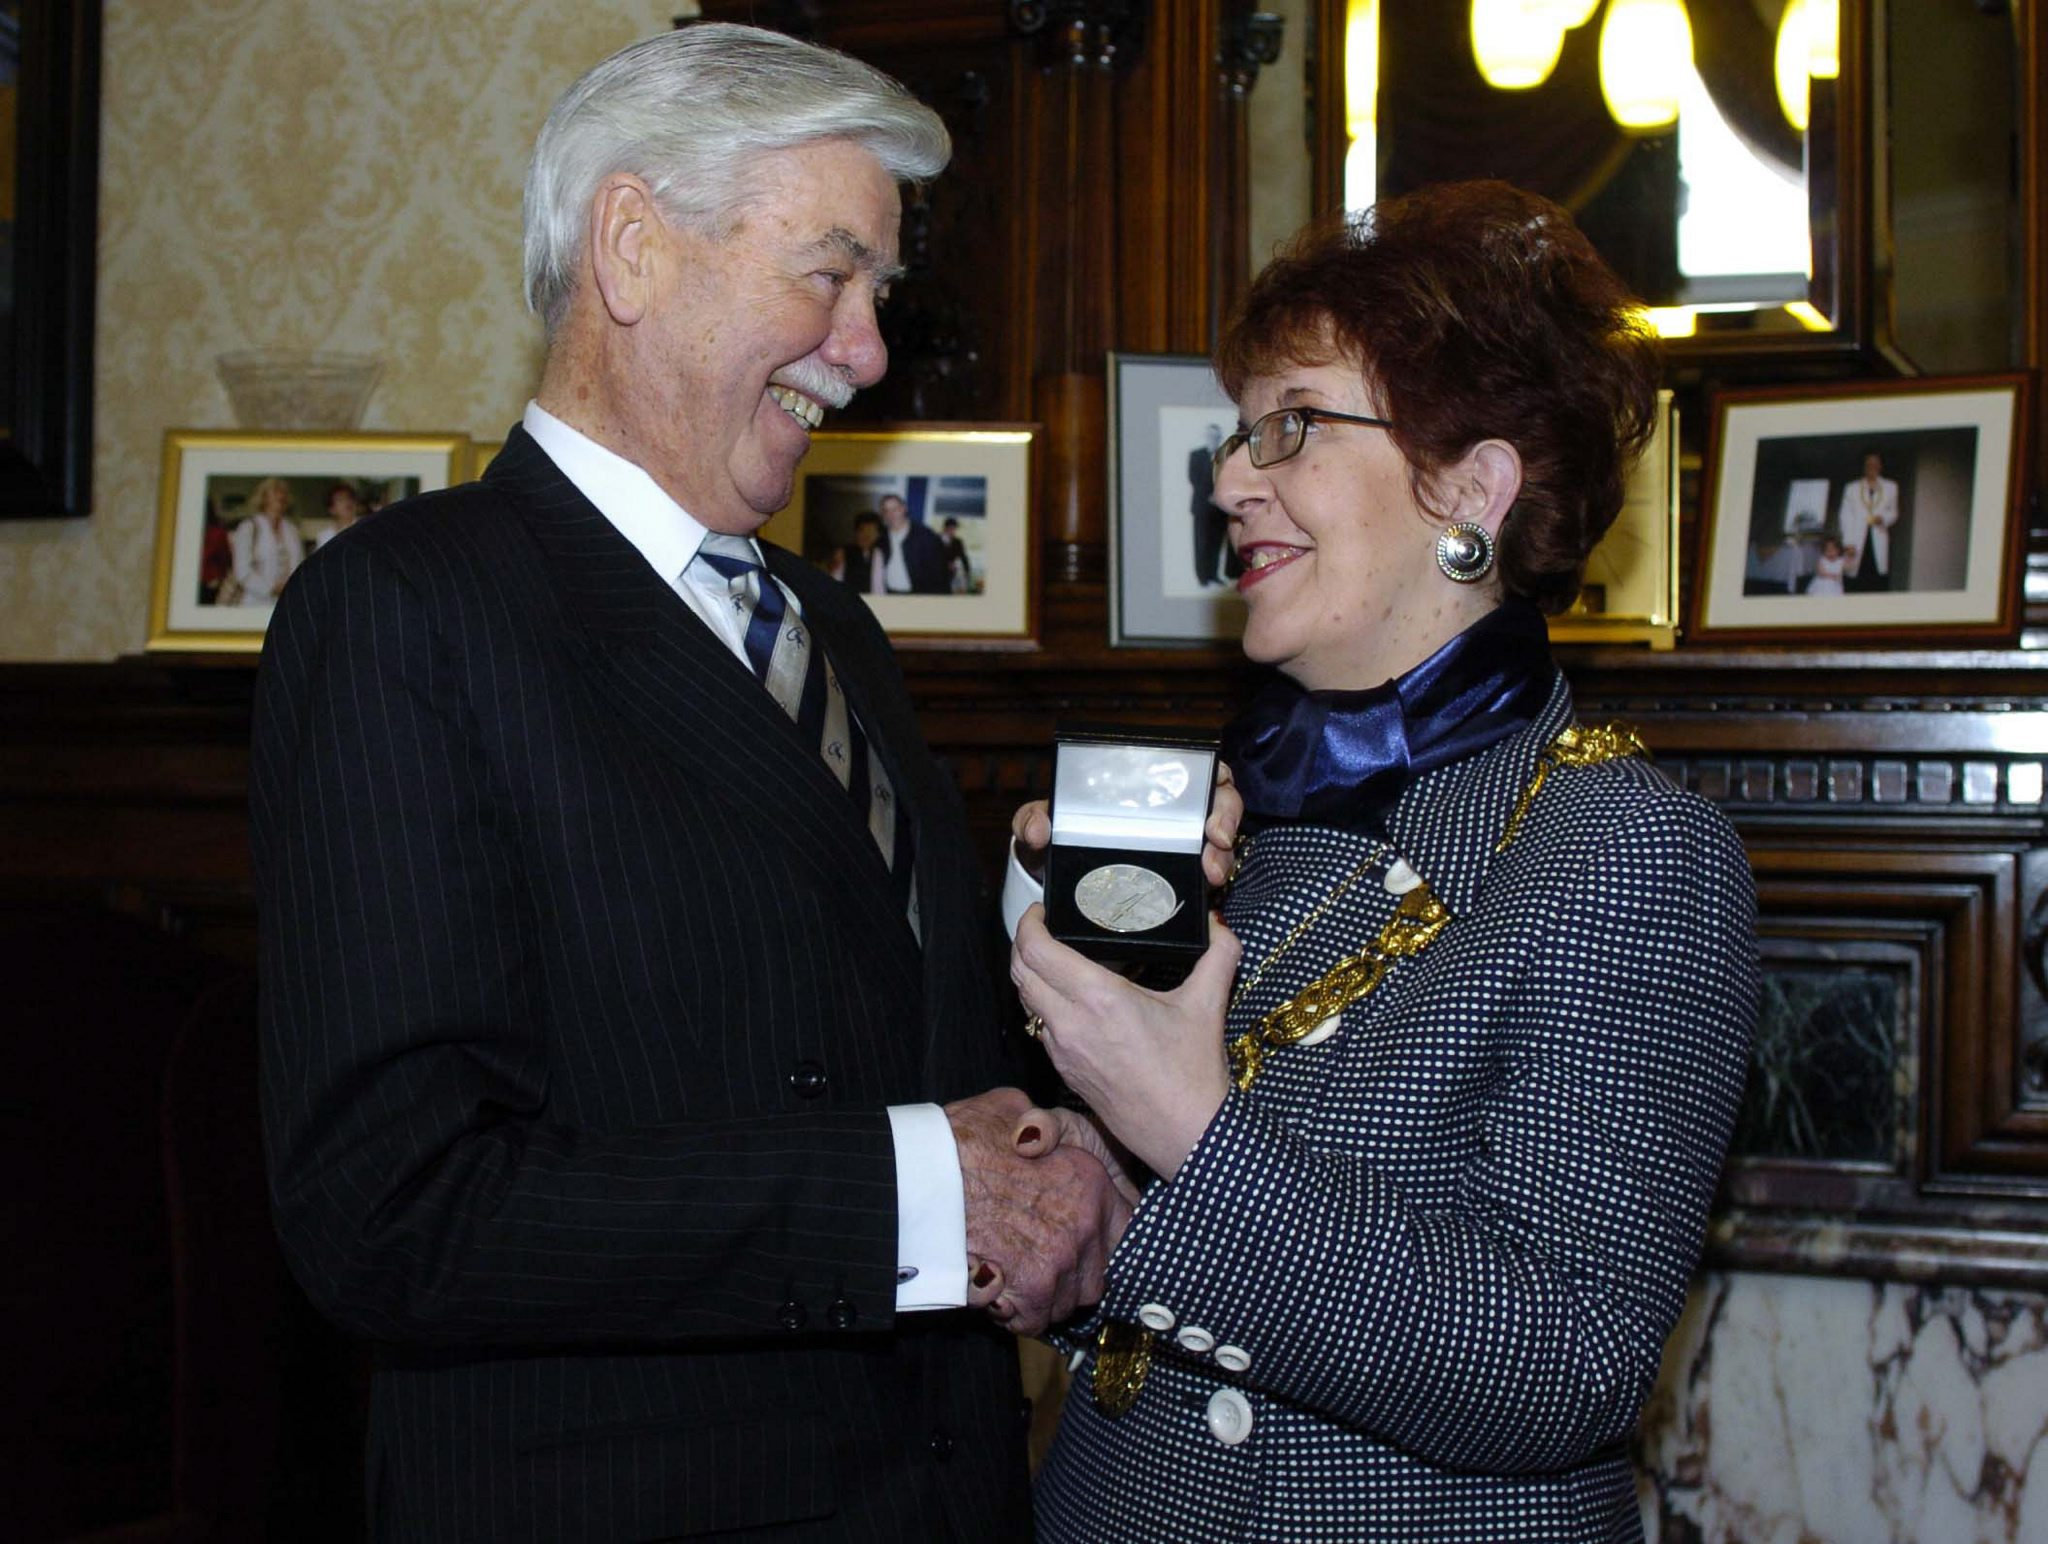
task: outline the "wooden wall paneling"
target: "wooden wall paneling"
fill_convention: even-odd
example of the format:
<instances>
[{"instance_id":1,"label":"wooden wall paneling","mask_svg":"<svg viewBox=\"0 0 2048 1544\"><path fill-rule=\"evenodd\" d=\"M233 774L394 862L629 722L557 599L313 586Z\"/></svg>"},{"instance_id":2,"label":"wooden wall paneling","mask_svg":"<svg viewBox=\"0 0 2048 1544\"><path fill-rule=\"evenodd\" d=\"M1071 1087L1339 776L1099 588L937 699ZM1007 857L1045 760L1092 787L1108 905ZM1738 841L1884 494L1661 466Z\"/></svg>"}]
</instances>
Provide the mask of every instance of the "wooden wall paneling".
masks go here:
<instances>
[{"instance_id":1,"label":"wooden wall paneling","mask_svg":"<svg viewBox=\"0 0 2048 1544\"><path fill-rule=\"evenodd\" d=\"M1780 978L1889 980L1901 1018L1854 1027L1867 1054L1873 1033L1894 1034L1900 1143L1885 1153L1823 1156L1767 1147L1732 1165L1713 1255L1723 1265L2038 1284L2048 1275L2048 808L2048 712L2041 709L2042 659L2017 654L1735 651L1654 657L1610 649L1566 654L1584 717L1635 722L1667 776L1723 807L1744 834L1758 878L1766 966ZM1782 1024L1759 1044L1758 1075L1788 1066ZM1837 1020L1794 1021L1801 1055L1845 1027ZM1843 1065L1825 1044L1808 1062L1825 1087Z\"/></svg>"},{"instance_id":2,"label":"wooden wall paneling","mask_svg":"<svg viewBox=\"0 0 2048 1544\"><path fill-rule=\"evenodd\" d=\"M1134 62L1119 97L1118 320L1113 346L1133 352L1203 353L1208 349L1216 182L1209 147L1215 122L1219 0L1160 0L1143 55Z\"/></svg>"},{"instance_id":3,"label":"wooden wall paneling","mask_svg":"<svg viewBox=\"0 0 2048 1544\"><path fill-rule=\"evenodd\" d=\"M1104 358L1114 333L1116 143L1112 97L1134 39L1115 43L1084 17L1072 16L1057 35L1041 36L1033 138L1042 169L1030 188L1040 246L1031 265L1038 325L1031 340L1035 415L1047 428L1039 505L1049 585L1099 578L1104 570Z\"/></svg>"},{"instance_id":4,"label":"wooden wall paneling","mask_svg":"<svg viewBox=\"0 0 2048 1544\"><path fill-rule=\"evenodd\" d=\"M2016 1078L1998 1066L2018 1043L2013 947L2025 854L1995 847L1962 850L1856 841L1780 840L1775 836L1750 843L1758 884L1766 971L1904 962L1909 991L1895 1077L1899 1142L1892 1153L1859 1161L1765 1154L1738 1156L1730 1165L1711 1252L1718 1264L1750 1268L1843 1271L1874 1276L2038 1284L2048 1261L2048 1137Z\"/></svg>"},{"instance_id":5,"label":"wooden wall paneling","mask_svg":"<svg viewBox=\"0 0 2048 1544\"><path fill-rule=\"evenodd\" d=\"M1314 129L1311 150L1311 210L1317 216L1343 209L1346 161L1350 145L1346 90L1345 53L1349 5L1346 0L1312 0L1309 10L1311 32L1306 59L1306 76L1312 99Z\"/></svg>"},{"instance_id":6,"label":"wooden wall paneling","mask_svg":"<svg viewBox=\"0 0 2048 1544\"><path fill-rule=\"evenodd\" d=\"M2021 139L2018 149L2019 213L2024 229L2024 362L2029 369L2048 370L2048 17L2039 3L2012 6L2019 88ZM2036 490L2048 488L2048 391L2035 392L2035 430L2032 442ZM2037 545L2048 545L2048 533L2043 533ZM2036 491L2036 521L2039 525L2039 495Z\"/></svg>"}]
</instances>

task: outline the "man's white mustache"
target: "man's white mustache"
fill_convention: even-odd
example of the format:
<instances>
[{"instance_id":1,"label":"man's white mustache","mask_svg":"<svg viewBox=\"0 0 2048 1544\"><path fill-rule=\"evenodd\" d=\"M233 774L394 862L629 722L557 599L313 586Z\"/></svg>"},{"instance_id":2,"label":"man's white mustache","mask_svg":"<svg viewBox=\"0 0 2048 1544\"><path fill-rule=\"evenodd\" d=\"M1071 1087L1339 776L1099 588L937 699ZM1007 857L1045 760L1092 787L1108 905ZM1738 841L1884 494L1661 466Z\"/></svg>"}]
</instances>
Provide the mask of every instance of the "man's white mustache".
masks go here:
<instances>
[{"instance_id":1,"label":"man's white mustache","mask_svg":"<svg viewBox=\"0 0 2048 1544\"><path fill-rule=\"evenodd\" d=\"M852 399L857 389L835 369L807 359L779 369L770 376L770 383L786 386L803 393L831 409L843 409Z\"/></svg>"}]
</instances>

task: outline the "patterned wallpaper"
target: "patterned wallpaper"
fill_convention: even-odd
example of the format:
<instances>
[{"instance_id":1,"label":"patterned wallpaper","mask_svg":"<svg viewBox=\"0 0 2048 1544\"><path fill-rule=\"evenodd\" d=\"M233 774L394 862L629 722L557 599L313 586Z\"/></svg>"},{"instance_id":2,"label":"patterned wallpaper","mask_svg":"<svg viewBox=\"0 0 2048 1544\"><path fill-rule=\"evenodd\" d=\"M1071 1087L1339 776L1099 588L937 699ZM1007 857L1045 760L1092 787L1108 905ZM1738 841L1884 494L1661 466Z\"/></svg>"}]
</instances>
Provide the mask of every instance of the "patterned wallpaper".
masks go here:
<instances>
[{"instance_id":1,"label":"patterned wallpaper","mask_svg":"<svg viewBox=\"0 0 2048 1544\"><path fill-rule=\"evenodd\" d=\"M0 660L102 660L139 651L145 637L163 431L233 426L213 362L221 351L258 347L326 348L380 354L387 365L364 418L365 429L460 432L495 441L516 418L538 377L539 330L519 298L519 192L530 143L555 95L593 61L696 7L672 0L105 0L92 515L83 521L0 521Z\"/></svg>"}]
</instances>

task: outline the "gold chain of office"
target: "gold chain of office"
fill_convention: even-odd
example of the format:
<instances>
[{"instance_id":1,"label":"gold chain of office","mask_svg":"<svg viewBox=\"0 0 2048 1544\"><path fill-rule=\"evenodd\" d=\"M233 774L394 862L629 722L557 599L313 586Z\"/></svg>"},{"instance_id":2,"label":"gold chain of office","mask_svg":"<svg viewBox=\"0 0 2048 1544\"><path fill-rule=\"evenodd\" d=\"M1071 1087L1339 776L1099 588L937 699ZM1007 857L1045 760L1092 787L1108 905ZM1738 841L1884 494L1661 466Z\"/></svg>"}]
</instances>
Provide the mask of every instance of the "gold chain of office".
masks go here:
<instances>
[{"instance_id":1,"label":"gold chain of office","mask_svg":"<svg viewBox=\"0 0 2048 1544\"><path fill-rule=\"evenodd\" d=\"M1451 915L1423 881L1407 892L1377 936L1261 1017L1258 1027L1233 1037L1227 1044L1232 1080L1239 1092L1248 1089L1263 1070L1268 1051L1297 1044L1323 1023L1375 991L1394 962L1418 956L1448 925ZM1517 835L1529 809L1553 768L1590 766L1649 752L1637 734L1621 724L1567 727L1540 754L1533 775L1520 796L1493 851L1503 852ZM1154 1335L1143 1327L1110 1320L1099 1331L1091 1386L1095 1403L1107 1417L1118 1417L1134 1406L1149 1373ZM1233 995L1233 1007L1390 848L1381 842L1343 877L1268 955Z\"/></svg>"}]
</instances>

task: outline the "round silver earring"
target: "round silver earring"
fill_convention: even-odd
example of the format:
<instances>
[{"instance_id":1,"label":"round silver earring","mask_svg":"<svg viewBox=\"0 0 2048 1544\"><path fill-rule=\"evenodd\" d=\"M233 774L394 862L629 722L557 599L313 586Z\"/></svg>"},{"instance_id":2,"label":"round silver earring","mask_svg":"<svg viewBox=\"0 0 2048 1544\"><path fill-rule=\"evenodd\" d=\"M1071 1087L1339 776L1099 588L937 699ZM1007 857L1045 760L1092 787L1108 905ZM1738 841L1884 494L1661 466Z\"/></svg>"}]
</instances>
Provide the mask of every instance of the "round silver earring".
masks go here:
<instances>
[{"instance_id":1,"label":"round silver earring","mask_svg":"<svg viewBox=\"0 0 2048 1544\"><path fill-rule=\"evenodd\" d=\"M1471 584L1483 579L1493 568L1495 557L1494 541L1485 528L1475 523L1461 521L1449 525L1438 537L1435 548L1436 559L1442 572L1456 583Z\"/></svg>"}]
</instances>

